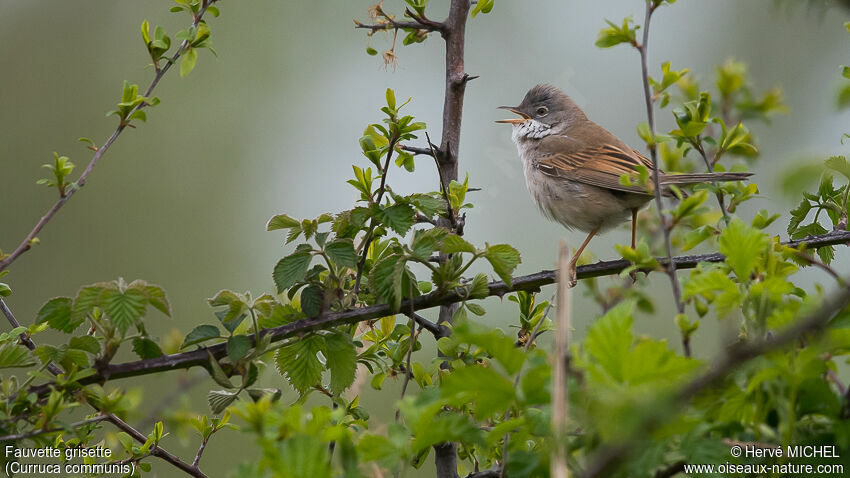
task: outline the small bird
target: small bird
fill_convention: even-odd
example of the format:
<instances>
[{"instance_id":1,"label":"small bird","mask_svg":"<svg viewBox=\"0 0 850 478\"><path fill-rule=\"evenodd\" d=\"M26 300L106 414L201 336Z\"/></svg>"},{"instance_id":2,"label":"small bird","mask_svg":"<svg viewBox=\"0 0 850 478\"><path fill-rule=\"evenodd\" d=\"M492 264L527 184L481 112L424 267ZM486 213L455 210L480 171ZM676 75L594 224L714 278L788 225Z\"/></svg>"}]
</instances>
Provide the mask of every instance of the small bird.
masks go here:
<instances>
[{"instance_id":1,"label":"small bird","mask_svg":"<svg viewBox=\"0 0 850 478\"><path fill-rule=\"evenodd\" d=\"M553 85L540 84L528 91L520 105L515 107L499 106L521 117L496 121L513 125L512 139L515 143L524 166L526 185L533 199L544 215L570 229L578 229L589 234L573 256L569 265L575 278L576 261L593 236L623 223L631 213L632 223L631 245L635 247L637 212L653 198L652 179L656 172L651 161L601 126L588 119L585 113L564 93ZM667 174L659 170L659 180L665 196L674 196L669 185L682 185L720 181L736 181L746 179L752 173L726 172L694 174ZM639 165L645 167L650 175L649 187L638 185L623 185L620 181L621 175L637 173Z\"/></svg>"}]
</instances>

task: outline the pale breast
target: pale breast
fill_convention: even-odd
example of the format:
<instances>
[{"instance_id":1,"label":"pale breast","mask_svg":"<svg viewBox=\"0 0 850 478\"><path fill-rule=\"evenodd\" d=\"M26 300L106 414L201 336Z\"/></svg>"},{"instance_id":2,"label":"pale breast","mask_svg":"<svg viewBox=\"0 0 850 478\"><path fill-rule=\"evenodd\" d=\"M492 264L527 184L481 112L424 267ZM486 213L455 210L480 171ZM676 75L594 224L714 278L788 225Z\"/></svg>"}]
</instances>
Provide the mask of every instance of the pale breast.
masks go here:
<instances>
[{"instance_id":1,"label":"pale breast","mask_svg":"<svg viewBox=\"0 0 850 478\"><path fill-rule=\"evenodd\" d=\"M535 141L520 140L516 142L519 154L522 160L526 184L532 198L544 215L568 228L588 232L598 227L603 231L613 228L629 219L633 208L642 207L647 201L647 196L615 191L559 177L554 177L544 174L536 166Z\"/></svg>"}]
</instances>

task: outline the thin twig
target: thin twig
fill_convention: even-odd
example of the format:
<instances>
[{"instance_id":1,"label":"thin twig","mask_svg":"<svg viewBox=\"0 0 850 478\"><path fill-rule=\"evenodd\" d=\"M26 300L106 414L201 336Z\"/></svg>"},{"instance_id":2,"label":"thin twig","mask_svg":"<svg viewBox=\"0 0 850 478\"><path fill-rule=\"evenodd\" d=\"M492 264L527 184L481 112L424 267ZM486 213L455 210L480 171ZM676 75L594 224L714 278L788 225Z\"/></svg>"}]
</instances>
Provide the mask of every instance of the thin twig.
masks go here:
<instances>
[{"instance_id":1,"label":"thin twig","mask_svg":"<svg viewBox=\"0 0 850 478\"><path fill-rule=\"evenodd\" d=\"M647 144L650 152L654 172L653 176L655 203L664 237L666 255L668 260L666 270L671 283L673 296L679 314L683 314L685 310L681 295L680 285L676 273L676 264L673 259L671 233L672 222L664 213L662 196L663 192L661 188L657 148L654 141L655 136L654 115L647 63L649 34L651 17L657 5L653 1L647 0L642 44L636 46L640 54L641 64L641 70L649 130L652 141ZM683 334L683 348L686 356L690 356L690 348L688 335Z\"/></svg>"},{"instance_id":2,"label":"thin twig","mask_svg":"<svg viewBox=\"0 0 850 478\"><path fill-rule=\"evenodd\" d=\"M158 453L151 452L151 454L160 458L185 471L191 475L200 478L207 478L197 467L190 467L175 456L164 450L157 447ZM146 442L147 438L135 429L118 418L113 414L103 414L102 417L91 421L102 421L106 420L114 424L132 436L142 444ZM0 297L0 306L13 328L19 326L19 324L11 310L7 306L4 301ZM54 364L49 363L47 364L49 371L52 364L53 369L50 371L57 375L64 374L64 370ZM32 350L36 348L35 344L31 339L27 338L26 346ZM35 430L29 433L33 436L47 432L40 430ZM89 402L88 404L98 412L103 413L101 409L95 405ZM65 429L61 428L57 431Z\"/></svg>"},{"instance_id":3,"label":"thin twig","mask_svg":"<svg viewBox=\"0 0 850 478\"><path fill-rule=\"evenodd\" d=\"M410 332L409 344L405 364L405 371L404 378L400 395L400 399L403 399L406 393L412 373L411 363L412 361L412 354L414 349L414 345L417 339L416 326L416 316L411 302L408 315L410 320L409 322ZM400 416L400 409L397 409L395 413L395 421L398 421ZM411 280L410 285L410 295L413 296L413 286Z\"/></svg>"},{"instance_id":4,"label":"thin twig","mask_svg":"<svg viewBox=\"0 0 850 478\"><path fill-rule=\"evenodd\" d=\"M28 432L24 433L0 436L0 442L17 441L45 434L65 431L69 429L76 429L91 424L110 419L105 415L98 415L98 416L72 423L63 427L45 428L32 430Z\"/></svg>"},{"instance_id":5,"label":"thin twig","mask_svg":"<svg viewBox=\"0 0 850 478\"><path fill-rule=\"evenodd\" d=\"M21 325L7 305L4 300L0 297L0 308L13 329L21 326ZM21 333L20 336L21 343L30 350L33 351L37 348L35 344L26 333ZM62 374L63 370L51 362L48 362L47 367L48 371L55 376Z\"/></svg>"},{"instance_id":6,"label":"thin twig","mask_svg":"<svg viewBox=\"0 0 850 478\"><path fill-rule=\"evenodd\" d=\"M93 375L79 380L79 384L99 383L108 380L124 378L198 366L206 366L209 362L209 352L217 359L226 355L226 344L222 343L207 347L200 347L196 350L136 361L109 365ZM306 332L388 316L396 312L387 303L341 311L329 311L288 324L263 330L261 336L269 334L274 342ZM555 283L556 271L545 270L532 274L513 278L510 287L502 281L489 282L487 296L503 296L508 293L519 291L538 291L544 286ZM415 311L458 303L467 298L456 290L446 291L437 291L411 299L402 300L401 308L406 309L412 304ZM578 267L576 277L580 279L618 274L633 264L625 260L603 261ZM811 247L850 243L850 231L833 231L827 234L810 238L783 242L790 247L798 247L804 244ZM722 262L726 257L718 252L708 254L679 256L673 258L678 270L696 267L699 263ZM54 383L48 383L32 387L28 391L41 395L48 392ZM659 264L664 268L667 258L658 258ZM650 268L639 272L653 272Z\"/></svg>"},{"instance_id":7,"label":"thin twig","mask_svg":"<svg viewBox=\"0 0 850 478\"><path fill-rule=\"evenodd\" d=\"M170 453L158 445L151 446L150 454L166 461L188 474L197 478L208 478L196 465L189 465L176 456ZM146 443L147 437L112 413L105 414L109 421L140 443Z\"/></svg>"},{"instance_id":8,"label":"thin twig","mask_svg":"<svg viewBox=\"0 0 850 478\"><path fill-rule=\"evenodd\" d=\"M430 150L430 155L434 158L438 174L438 177L440 185L440 190L443 195L447 210L447 217L451 225L451 230L458 233L458 223L448 193L448 187L444 179L440 162L439 157L434 149L433 144L427 131L425 133Z\"/></svg>"},{"instance_id":9,"label":"thin twig","mask_svg":"<svg viewBox=\"0 0 850 478\"><path fill-rule=\"evenodd\" d=\"M4 259L0 261L0 271L4 270L25 252L30 249L33 241L39 233L63 206L69 201L71 197L85 185L89 175L98 162L129 124L129 121L120 121L117 127L103 145L96 149L92 158L85 169L76 182L76 186L69 188L38 222L14 251ZM157 69L154 77L143 96L149 98L160 80L182 55L189 44L189 40L184 40L174 54L163 67ZM191 28L196 28L201 21L209 5L218 0L204 0L201 10L195 16ZM126 117L131 118L134 113L148 106L148 102L142 102L131 110Z\"/></svg>"},{"instance_id":10,"label":"thin twig","mask_svg":"<svg viewBox=\"0 0 850 478\"><path fill-rule=\"evenodd\" d=\"M370 222L370 226L364 238L363 247L360 260L357 265L357 268L353 292L356 297L359 292L363 271L368 255L369 249L377 223L373 218ZM386 190L386 178L388 173L393 152L394 152L397 139L394 137L389 140L387 155L382 172L377 198L375 204L380 205L384 194Z\"/></svg>"}]
</instances>

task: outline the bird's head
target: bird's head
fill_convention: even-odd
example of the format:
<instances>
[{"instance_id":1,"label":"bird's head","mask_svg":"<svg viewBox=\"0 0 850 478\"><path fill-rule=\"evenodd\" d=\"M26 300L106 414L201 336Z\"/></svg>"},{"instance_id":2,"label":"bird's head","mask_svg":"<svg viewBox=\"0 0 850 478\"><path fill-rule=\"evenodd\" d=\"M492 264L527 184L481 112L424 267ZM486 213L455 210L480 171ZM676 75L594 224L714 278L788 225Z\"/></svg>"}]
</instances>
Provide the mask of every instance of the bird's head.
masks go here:
<instances>
[{"instance_id":1,"label":"bird's head","mask_svg":"<svg viewBox=\"0 0 850 478\"><path fill-rule=\"evenodd\" d=\"M561 132L573 124L579 121L587 120L586 116L580 108L564 93L556 87L545 84L540 84L528 91L520 104L516 107L504 106L498 107L519 115L520 117L495 121L499 123L514 124L515 129L526 133L520 135L532 138L539 138L555 132Z\"/></svg>"}]
</instances>

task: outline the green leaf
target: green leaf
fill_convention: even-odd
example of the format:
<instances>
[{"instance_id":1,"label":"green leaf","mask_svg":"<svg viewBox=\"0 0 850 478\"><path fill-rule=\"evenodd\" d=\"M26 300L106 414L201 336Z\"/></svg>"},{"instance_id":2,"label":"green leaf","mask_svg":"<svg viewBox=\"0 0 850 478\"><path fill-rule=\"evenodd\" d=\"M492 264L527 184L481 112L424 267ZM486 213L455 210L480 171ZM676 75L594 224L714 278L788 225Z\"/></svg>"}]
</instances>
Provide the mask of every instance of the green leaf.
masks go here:
<instances>
[{"instance_id":1,"label":"green leaf","mask_svg":"<svg viewBox=\"0 0 850 478\"><path fill-rule=\"evenodd\" d=\"M326 367L330 370L331 376L330 388L333 394L338 394L350 386L354 382L357 363L357 358L356 349L350 337L344 334L338 332L324 336L325 344L325 348L323 352L327 360Z\"/></svg>"},{"instance_id":2,"label":"green leaf","mask_svg":"<svg viewBox=\"0 0 850 478\"><path fill-rule=\"evenodd\" d=\"M275 358L275 363L278 370L300 394L304 394L308 389L320 383L323 369L322 365L317 355L323 348L324 342L319 335L309 335L279 349Z\"/></svg>"},{"instance_id":3,"label":"green leaf","mask_svg":"<svg viewBox=\"0 0 850 478\"><path fill-rule=\"evenodd\" d=\"M93 308L97 306L100 302L100 297L105 288L101 285L91 285L80 289L75 297L71 314L71 322L79 325L84 321Z\"/></svg>"},{"instance_id":4,"label":"green leaf","mask_svg":"<svg viewBox=\"0 0 850 478\"><path fill-rule=\"evenodd\" d=\"M441 389L442 396L448 400L451 404L459 406L471 403L475 405L475 416L480 420L487 420L497 413L503 413L513 402L515 398L515 390L512 382L491 368L473 365L457 369L443 378Z\"/></svg>"},{"instance_id":5,"label":"green leaf","mask_svg":"<svg viewBox=\"0 0 850 478\"><path fill-rule=\"evenodd\" d=\"M146 299L143 293L134 289L127 289L123 293L116 289L107 289L103 291L102 302L103 308L112 322L121 333L123 335L131 325L136 324L145 312Z\"/></svg>"},{"instance_id":6,"label":"green leaf","mask_svg":"<svg viewBox=\"0 0 850 478\"><path fill-rule=\"evenodd\" d=\"M8 342L0 346L0 369L5 368L20 368L35 365L35 362L27 349L12 342Z\"/></svg>"},{"instance_id":7,"label":"green leaf","mask_svg":"<svg viewBox=\"0 0 850 478\"><path fill-rule=\"evenodd\" d=\"M381 223L389 227L403 237L415 223L415 211L409 204L397 203L389 207L381 208L376 216Z\"/></svg>"},{"instance_id":8,"label":"green leaf","mask_svg":"<svg viewBox=\"0 0 850 478\"><path fill-rule=\"evenodd\" d=\"M98 341L95 337L87 335L82 335L84 336L72 337L69 342L69 348L83 350L92 354L96 354L100 353L101 349L100 343Z\"/></svg>"},{"instance_id":9,"label":"green leaf","mask_svg":"<svg viewBox=\"0 0 850 478\"><path fill-rule=\"evenodd\" d=\"M759 262L768 244L768 238L764 232L745 224L736 217L721 233L719 240L720 250L726 257L726 263L731 266L740 282L747 281Z\"/></svg>"},{"instance_id":10,"label":"green leaf","mask_svg":"<svg viewBox=\"0 0 850 478\"><path fill-rule=\"evenodd\" d=\"M387 302L393 310L398 310L402 299L407 291L406 280L409 273L406 267L406 259L402 256L392 255L388 255L375 264L370 272L370 284L374 285L376 294Z\"/></svg>"},{"instance_id":11,"label":"green leaf","mask_svg":"<svg viewBox=\"0 0 850 478\"><path fill-rule=\"evenodd\" d=\"M208 394L208 400L211 410L215 414L220 414L237 399L238 393L225 390L211 390Z\"/></svg>"},{"instance_id":12,"label":"green leaf","mask_svg":"<svg viewBox=\"0 0 850 478\"><path fill-rule=\"evenodd\" d=\"M163 352L157 343L150 339L137 337L133 339L133 351L138 355L140 359L149 359L159 357L163 355Z\"/></svg>"},{"instance_id":13,"label":"green leaf","mask_svg":"<svg viewBox=\"0 0 850 478\"><path fill-rule=\"evenodd\" d=\"M494 5L494 0L479 0L469 14L474 18L477 14L481 13L485 14L489 13L492 9Z\"/></svg>"},{"instance_id":14,"label":"green leaf","mask_svg":"<svg viewBox=\"0 0 850 478\"><path fill-rule=\"evenodd\" d=\"M464 252L471 253L475 253L476 251L475 247L470 243L461 237L455 234L450 234L444 238L441 250L442 254L448 254Z\"/></svg>"},{"instance_id":15,"label":"green leaf","mask_svg":"<svg viewBox=\"0 0 850 478\"><path fill-rule=\"evenodd\" d=\"M510 286L512 277L510 276L521 261L520 253L516 249L509 245L505 244L498 244L496 245L487 245L485 249L485 257L490 263L496 273L504 282Z\"/></svg>"},{"instance_id":16,"label":"green leaf","mask_svg":"<svg viewBox=\"0 0 850 478\"><path fill-rule=\"evenodd\" d=\"M296 283L304 280L312 257L311 253L307 252L296 252L278 261L274 269L273 278L277 288L277 292L281 293L292 286Z\"/></svg>"},{"instance_id":17,"label":"green leaf","mask_svg":"<svg viewBox=\"0 0 850 478\"><path fill-rule=\"evenodd\" d=\"M609 48L622 43L636 43L636 32L639 26L632 26L632 17L624 18L621 26L618 25L608 20L604 20L610 27L600 30L595 45L600 48Z\"/></svg>"},{"instance_id":18,"label":"green leaf","mask_svg":"<svg viewBox=\"0 0 850 478\"><path fill-rule=\"evenodd\" d=\"M280 229L287 229L295 227L300 227L300 222L297 220L285 214L279 214L274 216L268 221L267 226L267 231L272 231Z\"/></svg>"},{"instance_id":19,"label":"green leaf","mask_svg":"<svg viewBox=\"0 0 850 478\"><path fill-rule=\"evenodd\" d=\"M322 309L324 301L324 294L320 285L312 284L302 290L300 298L301 306L302 310L307 317L313 317L319 314Z\"/></svg>"},{"instance_id":20,"label":"green leaf","mask_svg":"<svg viewBox=\"0 0 850 478\"><path fill-rule=\"evenodd\" d=\"M74 332L82 322L82 320L76 321L72 320L71 315L71 308L72 302L70 298L64 297L57 297L50 300L41 307L37 314L37 322L47 322L51 328L68 333Z\"/></svg>"},{"instance_id":21,"label":"green leaf","mask_svg":"<svg viewBox=\"0 0 850 478\"><path fill-rule=\"evenodd\" d=\"M186 336L182 345L181 344L181 349L191 345L199 343L216 338L220 338L220 331L217 326L205 324L196 327Z\"/></svg>"},{"instance_id":22,"label":"green leaf","mask_svg":"<svg viewBox=\"0 0 850 478\"><path fill-rule=\"evenodd\" d=\"M184 54L183 58L180 65L180 76L183 77L187 76L194 68L196 64L197 60L197 51L193 48L189 48Z\"/></svg>"},{"instance_id":23,"label":"green leaf","mask_svg":"<svg viewBox=\"0 0 850 478\"><path fill-rule=\"evenodd\" d=\"M355 268L357 265L357 256L354 248L352 239L336 239L325 246L325 251L332 261L339 265L344 267Z\"/></svg>"},{"instance_id":24,"label":"green leaf","mask_svg":"<svg viewBox=\"0 0 850 478\"><path fill-rule=\"evenodd\" d=\"M233 363L237 362L247 355L252 346L252 341L247 335L233 335L228 339L226 347L228 356Z\"/></svg>"},{"instance_id":25,"label":"green leaf","mask_svg":"<svg viewBox=\"0 0 850 478\"><path fill-rule=\"evenodd\" d=\"M844 156L832 156L825 162L825 166L830 169L839 173L849 180L850 180L850 165Z\"/></svg>"},{"instance_id":26,"label":"green leaf","mask_svg":"<svg viewBox=\"0 0 850 478\"><path fill-rule=\"evenodd\" d=\"M631 329L633 322L634 303L630 300L619 304L594 323L591 327L584 342L584 350L609 376L618 382L622 382L625 376L625 368L632 342L634 338Z\"/></svg>"},{"instance_id":27,"label":"green leaf","mask_svg":"<svg viewBox=\"0 0 850 478\"><path fill-rule=\"evenodd\" d=\"M10 296L12 292L10 287L5 283L0 283L0 297L6 297Z\"/></svg>"}]
</instances>

